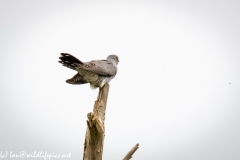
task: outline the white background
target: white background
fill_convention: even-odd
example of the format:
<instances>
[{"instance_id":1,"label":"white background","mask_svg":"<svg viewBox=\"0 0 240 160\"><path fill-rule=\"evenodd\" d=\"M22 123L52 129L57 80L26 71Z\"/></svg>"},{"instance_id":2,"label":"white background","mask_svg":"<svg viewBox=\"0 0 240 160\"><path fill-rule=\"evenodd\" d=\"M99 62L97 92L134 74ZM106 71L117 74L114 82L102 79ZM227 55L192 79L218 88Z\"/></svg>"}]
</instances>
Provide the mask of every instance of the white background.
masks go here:
<instances>
[{"instance_id":1,"label":"white background","mask_svg":"<svg viewBox=\"0 0 240 160\"><path fill-rule=\"evenodd\" d=\"M88 84L76 86L65 83L66 79L71 78L75 73L57 62L61 52L70 53L84 61L104 59L110 54L117 54L120 60L117 76L111 81L105 123L106 130L103 159L108 160L122 159L125 155L135 144L139 143L140 147L133 156L133 160L240 160L240 106L240 63L240 1L235 0L223 0L179 1L175 0L147 1L88 1L40 0L36 1L24 0L0 0L0 7L0 71L1 75L0 84L0 140L1 144L0 151L12 151L16 153L23 151L30 153L34 151L46 151L50 153L65 154L71 152L71 160L82 159L86 127L87 113L91 112L99 90L91 90Z\"/></svg>"}]
</instances>

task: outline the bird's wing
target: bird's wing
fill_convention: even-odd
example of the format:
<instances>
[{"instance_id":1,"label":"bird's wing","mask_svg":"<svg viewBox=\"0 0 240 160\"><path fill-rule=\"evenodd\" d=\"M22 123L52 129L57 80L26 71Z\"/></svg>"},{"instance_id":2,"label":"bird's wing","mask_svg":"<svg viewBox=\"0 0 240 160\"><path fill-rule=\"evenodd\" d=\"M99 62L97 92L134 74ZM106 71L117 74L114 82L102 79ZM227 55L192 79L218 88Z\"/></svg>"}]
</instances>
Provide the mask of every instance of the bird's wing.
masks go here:
<instances>
[{"instance_id":1,"label":"bird's wing","mask_svg":"<svg viewBox=\"0 0 240 160\"><path fill-rule=\"evenodd\" d=\"M116 69L113 64L109 62L106 60L95 60L88 62L81 65L79 65L79 67L85 70L87 70L93 73L94 73L106 76L114 76L116 73Z\"/></svg>"},{"instance_id":2,"label":"bird's wing","mask_svg":"<svg viewBox=\"0 0 240 160\"><path fill-rule=\"evenodd\" d=\"M71 79L66 80L67 83L72 84L82 84L89 83L85 81L81 78L83 77L77 73L78 74L74 75Z\"/></svg>"}]
</instances>

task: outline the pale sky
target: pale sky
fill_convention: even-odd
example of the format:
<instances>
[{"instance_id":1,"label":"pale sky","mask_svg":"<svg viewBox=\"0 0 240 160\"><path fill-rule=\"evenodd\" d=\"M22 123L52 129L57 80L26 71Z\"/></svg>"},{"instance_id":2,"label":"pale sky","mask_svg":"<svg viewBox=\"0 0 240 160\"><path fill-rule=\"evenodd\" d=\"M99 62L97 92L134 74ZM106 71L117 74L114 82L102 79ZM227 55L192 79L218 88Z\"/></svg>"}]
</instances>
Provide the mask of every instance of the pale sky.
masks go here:
<instances>
[{"instance_id":1,"label":"pale sky","mask_svg":"<svg viewBox=\"0 0 240 160\"><path fill-rule=\"evenodd\" d=\"M1 97L0 106L0 152L12 152L18 154L22 151L29 153L36 151L60 154L72 153L70 160L77 160L82 159L86 127L87 113L91 112L99 90L91 90L88 84L75 86L65 83L66 79L70 78L76 73L57 62L61 52L69 53L83 61L104 59L111 54L119 55L118 75L110 82L110 89L108 99L105 124L106 129L103 156L103 160L115 160L122 159L135 144L139 143L140 147L133 156L132 160L240 160L240 71L240 1L236 0L220 1L212 0L190 1L186 0L180 1L175 0L115 1L50 0L21 0L0 0L0 31L1 67L0 92ZM44 158L34 158L40 160Z\"/></svg>"}]
</instances>

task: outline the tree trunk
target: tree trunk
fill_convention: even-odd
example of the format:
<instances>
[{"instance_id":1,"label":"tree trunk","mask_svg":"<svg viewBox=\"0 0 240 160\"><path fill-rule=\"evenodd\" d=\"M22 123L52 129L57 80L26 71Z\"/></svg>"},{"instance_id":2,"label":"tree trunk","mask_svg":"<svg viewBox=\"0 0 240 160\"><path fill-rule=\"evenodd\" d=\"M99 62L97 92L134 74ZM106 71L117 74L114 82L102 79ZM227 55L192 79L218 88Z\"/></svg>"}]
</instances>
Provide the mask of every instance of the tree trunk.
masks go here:
<instances>
[{"instance_id":1,"label":"tree trunk","mask_svg":"<svg viewBox=\"0 0 240 160\"><path fill-rule=\"evenodd\" d=\"M107 83L101 88L99 88L99 92L98 97L94 104L93 113L92 112L88 113L87 117L88 117L87 124L86 137L85 135L84 151L83 160L102 160L103 148L105 132L105 128L104 124L106 108L108 93L110 85Z\"/></svg>"}]
</instances>

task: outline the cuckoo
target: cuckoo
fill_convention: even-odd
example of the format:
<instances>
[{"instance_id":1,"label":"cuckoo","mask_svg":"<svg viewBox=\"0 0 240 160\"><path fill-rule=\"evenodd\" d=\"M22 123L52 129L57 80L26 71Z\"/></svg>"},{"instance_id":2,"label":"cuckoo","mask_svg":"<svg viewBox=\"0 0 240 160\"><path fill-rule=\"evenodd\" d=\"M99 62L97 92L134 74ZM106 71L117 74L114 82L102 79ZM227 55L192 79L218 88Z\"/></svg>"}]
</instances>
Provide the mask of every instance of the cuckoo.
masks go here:
<instances>
[{"instance_id":1,"label":"cuckoo","mask_svg":"<svg viewBox=\"0 0 240 160\"><path fill-rule=\"evenodd\" d=\"M117 67L119 60L117 55L109 55L106 60L92 60L88 62L83 62L78 59L75 57L67 53L61 53L61 57L59 57L60 61L58 62L60 63L64 66L77 71L77 74L75 75L70 79L66 80L67 83L72 84L84 84L89 83L91 88L93 89L97 88L101 88L105 85L103 84L110 82L115 76L117 72Z\"/></svg>"}]
</instances>

